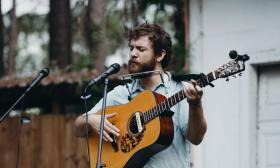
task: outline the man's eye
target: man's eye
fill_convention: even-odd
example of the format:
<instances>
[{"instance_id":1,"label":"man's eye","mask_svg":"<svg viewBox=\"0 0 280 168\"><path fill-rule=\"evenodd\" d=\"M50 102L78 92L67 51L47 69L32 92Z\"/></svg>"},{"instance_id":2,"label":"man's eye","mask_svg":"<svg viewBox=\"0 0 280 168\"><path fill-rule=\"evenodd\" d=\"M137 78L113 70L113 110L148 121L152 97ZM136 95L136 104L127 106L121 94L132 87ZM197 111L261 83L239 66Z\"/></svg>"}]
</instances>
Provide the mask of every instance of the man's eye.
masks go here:
<instances>
[{"instance_id":1,"label":"man's eye","mask_svg":"<svg viewBox=\"0 0 280 168\"><path fill-rule=\"evenodd\" d=\"M130 47L130 51L134 50L133 49L133 47Z\"/></svg>"},{"instance_id":2,"label":"man's eye","mask_svg":"<svg viewBox=\"0 0 280 168\"><path fill-rule=\"evenodd\" d=\"M145 51L145 48L139 48L139 52L140 50L141 52Z\"/></svg>"}]
</instances>

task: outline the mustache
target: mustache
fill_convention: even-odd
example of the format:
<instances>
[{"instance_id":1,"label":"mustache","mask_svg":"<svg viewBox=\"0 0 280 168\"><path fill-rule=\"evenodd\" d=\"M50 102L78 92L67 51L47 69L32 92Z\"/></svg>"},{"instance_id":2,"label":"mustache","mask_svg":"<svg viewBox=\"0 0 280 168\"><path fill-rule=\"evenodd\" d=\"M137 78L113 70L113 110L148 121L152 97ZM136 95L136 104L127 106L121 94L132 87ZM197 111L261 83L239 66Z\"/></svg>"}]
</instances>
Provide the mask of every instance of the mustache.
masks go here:
<instances>
[{"instance_id":1,"label":"mustache","mask_svg":"<svg viewBox=\"0 0 280 168\"><path fill-rule=\"evenodd\" d=\"M130 64L134 63L135 64L140 64L140 63L134 60L132 60L130 59L128 63Z\"/></svg>"}]
</instances>

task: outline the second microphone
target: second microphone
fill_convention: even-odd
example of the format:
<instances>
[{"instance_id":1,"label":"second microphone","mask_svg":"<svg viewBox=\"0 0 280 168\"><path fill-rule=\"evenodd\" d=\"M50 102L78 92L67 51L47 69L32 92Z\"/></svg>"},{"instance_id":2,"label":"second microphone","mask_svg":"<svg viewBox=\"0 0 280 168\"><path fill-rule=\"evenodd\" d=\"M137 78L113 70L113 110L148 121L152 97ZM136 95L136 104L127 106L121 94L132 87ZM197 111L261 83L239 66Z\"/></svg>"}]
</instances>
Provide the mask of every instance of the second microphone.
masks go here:
<instances>
[{"instance_id":1,"label":"second microphone","mask_svg":"<svg viewBox=\"0 0 280 168\"><path fill-rule=\"evenodd\" d=\"M113 63L115 64L110 65L105 72L104 72L94 79L90 81L90 82L87 86L87 88L91 86L99 81L104 79L111 75L116 73L120 71L120 65L117 63Z\"/></svg>"}]
</instances>

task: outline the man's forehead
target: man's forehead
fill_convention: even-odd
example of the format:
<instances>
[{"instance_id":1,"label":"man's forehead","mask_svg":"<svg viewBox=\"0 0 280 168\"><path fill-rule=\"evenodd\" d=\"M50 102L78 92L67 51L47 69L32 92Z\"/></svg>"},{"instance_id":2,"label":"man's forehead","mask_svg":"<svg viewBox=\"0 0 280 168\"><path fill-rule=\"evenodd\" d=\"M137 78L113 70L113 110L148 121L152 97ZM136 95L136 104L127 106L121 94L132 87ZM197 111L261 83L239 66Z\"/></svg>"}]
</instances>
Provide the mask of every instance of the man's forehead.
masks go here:
<instances>
[{"instance_id":1,"label":"man's forehead","mask_svg":"<svg viewBox=\"0 0 280 168\"><path fill-rule=\"evenodd\" d=\"M131 42L130 40L129 45L144 46L151 45L151 41L149 40L148 36L141 36L135 39L131 39Z\"/></svg>"}]
</instances>

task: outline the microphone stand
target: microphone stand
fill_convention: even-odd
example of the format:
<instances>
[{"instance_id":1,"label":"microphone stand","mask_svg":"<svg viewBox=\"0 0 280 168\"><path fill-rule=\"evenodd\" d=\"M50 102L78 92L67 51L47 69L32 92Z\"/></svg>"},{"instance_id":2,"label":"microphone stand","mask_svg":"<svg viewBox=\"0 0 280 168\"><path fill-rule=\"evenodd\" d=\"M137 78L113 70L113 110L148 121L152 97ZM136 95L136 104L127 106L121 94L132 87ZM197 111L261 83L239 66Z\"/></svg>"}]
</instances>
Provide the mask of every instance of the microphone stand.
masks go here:
<instances>
[{"instance_id":1,"label":"microphone stand","mask_svg":"<svg viewBox=\"0 0 280 168\"><path fill-rule=\"evenodd\" d=\"M30 118L20 115L20 125L18 129L18 134L17 145L16 162L16 168L19 168L20 164L19 160L20 158L20 149L21 143L20 139L21 135L21 126L24 124L30 123ZM24 96L30 91L30 88L26 90L17 100L4 114L1 118L0 121L0 123L4 121L4 120L7 116L22 99L23 101Z\"/></svg>"},{"instance_id":2,"label":"microphone stand","mask_svg":"<svg viewBox=\"0 0 280 168\"><path fill-rule=\"evenodd\" d=\"M4 120L7 116L19 102L23 99L26 94L27 93L29 93L27 92L31 89L27 90L17 99L17 100L10 108L9 110L4 113L4 116L3 114L0 120L0 123L4 121Z\"/></svg>"},{"instance_id":3,"label":"microphone stand","mask_svg":"<svg viewBox=\"0 0 280 168\"><path fill-rule=\"evenodd\" d=\"M49 70L47 68L43 68L40 72L35 79L33 79L32 83L30 85L19 98L10 108L0 119L0 124L3 120L4 122L4 120L11 111L24 97L32 88L36 85L45 77L49 74Z\"/></svg>"},{"instance_id":4,"label":"microphone stand","mask_svg":"<svg viewBox=\"0 0 280 168\"><path fill-rule=\"evenodd\" d=\"M100 134L99 138L98 153L96 165L96 168L99 168L106 167L106 164L103 164L101 161L102 145L103 141L103 137L104 123L105 117L106 103L107 95L108 79L106 78L105 77L104 88L103 100L102 107L101 119L100 126Z\"/></svg>"}]
</instances>

